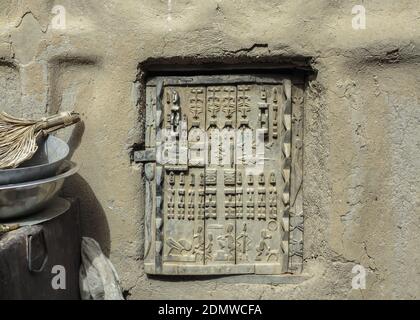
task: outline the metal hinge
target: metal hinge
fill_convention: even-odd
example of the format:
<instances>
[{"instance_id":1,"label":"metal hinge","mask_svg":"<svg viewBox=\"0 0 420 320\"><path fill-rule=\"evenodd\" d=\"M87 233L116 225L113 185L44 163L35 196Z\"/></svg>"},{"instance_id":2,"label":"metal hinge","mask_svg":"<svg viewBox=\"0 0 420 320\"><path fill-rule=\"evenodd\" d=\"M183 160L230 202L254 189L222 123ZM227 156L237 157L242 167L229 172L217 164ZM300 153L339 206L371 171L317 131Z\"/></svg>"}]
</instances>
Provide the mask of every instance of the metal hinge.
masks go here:
<instances>
[{"instance_id":1,"label":"metal hinge","mask_svg":"<svg viewBox=\"0 0 420 320\"><path fill-rule=\"evenodd\" d=\"M142 163L155 162L156 160L156 152L155 148L148 148L148 149L136 151L134 153L134 162L138 163Z\"/></svg>"}]
</instances>

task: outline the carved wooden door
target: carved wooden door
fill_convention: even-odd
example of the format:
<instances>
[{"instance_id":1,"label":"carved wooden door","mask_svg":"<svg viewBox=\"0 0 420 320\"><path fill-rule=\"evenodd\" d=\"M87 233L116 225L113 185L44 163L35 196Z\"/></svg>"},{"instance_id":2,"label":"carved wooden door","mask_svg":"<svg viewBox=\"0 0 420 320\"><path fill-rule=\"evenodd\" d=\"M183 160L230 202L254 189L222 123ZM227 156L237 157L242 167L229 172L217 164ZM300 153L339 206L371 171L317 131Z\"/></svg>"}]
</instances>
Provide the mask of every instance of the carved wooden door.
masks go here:
<instances>
[{"instance_id":1,"label":"carved wooden door","mask_svg":"<svg viewBox=\"0 0 420 320\"><path fill-rule=\"evenodd\" d=\"M145 271L151 274L191 275L196 274L278 274L301 269L303 218L301 200L302 118L303 92L301 79L290 76L268 75L216 75L206 76L155 77L149 80L146 89L146 151L139 156L145 164L146 190L145 234Z\"/></svg>"}]
</instances>

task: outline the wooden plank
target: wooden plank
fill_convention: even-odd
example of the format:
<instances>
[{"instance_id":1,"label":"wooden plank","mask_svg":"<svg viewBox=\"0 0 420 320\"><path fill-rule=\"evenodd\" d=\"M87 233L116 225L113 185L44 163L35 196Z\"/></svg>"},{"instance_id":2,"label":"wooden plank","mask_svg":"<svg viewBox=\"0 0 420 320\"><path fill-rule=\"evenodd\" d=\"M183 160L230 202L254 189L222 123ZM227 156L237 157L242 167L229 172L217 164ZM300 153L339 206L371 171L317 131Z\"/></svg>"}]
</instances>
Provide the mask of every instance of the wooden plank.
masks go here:
<instances>
[{"instance_id":1,"label":"wooden plank","mask_svg":"<svg viewBox=\"0 0 420 320\"><path fill-rule=\"evenodd\" d=\"M250 274L255 273L255 267L253 264L233 265L235 264L226 265L228 264L210 265L198 265L188 264L168 263L168 262L164 264L161 272L156 272L151 264L145 265L145 269L147 273L151 274L172 275L215 275L238 274Z\"/></svg>"},{"instance_id":2,"label":"wooden plank","mask_svg":"<svg viewBox=\"0 0 420 320\"><path fill-rule=\"evenodd\" d=\"M289 230L290 233L288 241L289 253L289 271L293 273L302 273L303 255L303 232L304 228L303 201L303 146L304 124L304 86L293 86L292 97L293 102L292 145L291 187L290 192L290 223Z\"/></svg>"},{"instance_id":3,"label":"wooden plank","mask_svg":"<svg viewBox=\"0 0 420 320\"><path fill-rule=\"evenodd\" d=\"M264 74L257 73L253 74L213 75L180 76L154 77L148 78L147 86L152 86L157 84L158 82L163 81L165 86L171 85L173 86L196 85L209 85L244 84L252 83L255 84L281 84L286 79L291 79L295 84L303 83L301 78L283 74Z\"/></svg>"}]
</instances>

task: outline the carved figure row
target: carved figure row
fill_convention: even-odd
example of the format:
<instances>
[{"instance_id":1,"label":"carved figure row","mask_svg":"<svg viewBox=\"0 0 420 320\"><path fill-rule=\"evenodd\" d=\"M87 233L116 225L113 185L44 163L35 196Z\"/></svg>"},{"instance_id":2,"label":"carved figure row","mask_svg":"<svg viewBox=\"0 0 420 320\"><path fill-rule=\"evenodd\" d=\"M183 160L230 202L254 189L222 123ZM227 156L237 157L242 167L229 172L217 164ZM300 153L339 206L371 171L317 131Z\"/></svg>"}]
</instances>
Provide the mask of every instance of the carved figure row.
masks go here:
<instances>
[{"instance_id":1,"label":"carved figure row","mask_svg":"<svg viewBox=\"0 0 420 320\"><path fill-rule=\"evenodd\" d=\"M240 232L235 236L235 229L233 224L227 224L223 233L214 239L212 233L208 232L205 240L204 231L203 226L198 226L192 236L192 240L182 239L176 240L171 237L166 240L166 244L169 248L166 257L165 261L176 261L183 262L187 261L194 262L204 262L208 263L215 262L249 262L250 258L249 253L252 248L252 239L249 234L247 224L244 223ZM272 236L269 226L267 229L261 229L260 238L258 242L254 247L255 253L255 261L276 262L279 258L279 250L272 248L270 243ZM270 223L277 223L271 220Z\"/></svg>"}]
</instances>

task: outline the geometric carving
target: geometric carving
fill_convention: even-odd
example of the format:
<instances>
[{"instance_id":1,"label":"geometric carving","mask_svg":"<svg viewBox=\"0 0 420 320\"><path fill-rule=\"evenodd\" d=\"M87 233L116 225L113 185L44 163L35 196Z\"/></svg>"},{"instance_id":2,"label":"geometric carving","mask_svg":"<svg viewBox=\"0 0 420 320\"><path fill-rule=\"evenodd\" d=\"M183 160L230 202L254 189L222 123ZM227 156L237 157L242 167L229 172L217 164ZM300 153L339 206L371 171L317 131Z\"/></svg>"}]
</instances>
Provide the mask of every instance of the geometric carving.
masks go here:
<instances>
[{"instance_id":1,"label":"geometric carving","mask_svg":"<svg viewBox=\"0 0 420 320\"><path fill-rule=\"evenodd\" d=\"M235 210L236 218L239 219L243 218L244 213L243 210L243 189L238 187L236 189L236 200L235 205L236 209Z\"/></svg>"},{"instance_id":2,"label":"geometric carving","mask_svg":"<svg viewBox=\"0 0 420 320\"><path fill-rule=\"evenodd\" d=\"M257 218L260 219L266 219L266 189L264 188L258 188L258 192L257 211Z\"/></svg>"},{"instance_id":3,"label":"geometric carving","mask_svg":"<svg viewBox=\"0 0 420 320\"><path fill-rule=\"evenodd\" d=\"M238 171L236 174L236 182L238 186L242 185L242 172Z\"/></svg>"},{"instance_id":4,"label":"geometric carving","mask_svg":"<svg viewBox=\"0 0 420 320\"><path fill-rule=\"evenodd\" d=\"M246 120L251 109L250 100L250 96L246 93L251 90L249 86L238 86L238 112L240 113L241 117L241 125L246 124L248 124L248 121Z\"/></svg>"},{"instance_id":5,"label":"geometric carving","mask_svg":"<svg viewBox=\"0 0 420 320\"><path fill-rule=\"evenodd\" d=\"M225 189L225 218L228 219L234 219L236 216L236 190L234 189Z\"/></svg>"},{"instance_id":6,"label":"geometric carving","mask_svg":"<svg viewBox=\"0 0 420 320\"><path fill-rule=\"evenodd\" d=\"M235 89L231 87L224 87L223 90L224 94L222 98L222 110L226 115L226 119L231 119L236 110L236 102ZM232 124L231 120L228 120L229 125L233 125Z\"/></svg>"},{"instance_id":7,"label":"geometric carving","mask_svg":"<svg viewBox=\"0 0 420 320\"><path fill-rule=\"evenodd\" d=\"M191 89L192 96L190 99L190 110L192 114L195 121L192 126L198 126L200 122L198 121L200 116L203 112L204 101L203 98L203 89Z\"/></svg>"},{"instance_id":8,"label":"geometric carving","mask_svg":"<svg viewBox=\"0 0 420 320\"><path fill-rule=\"evenodd\" d=\"M190 190L188 194L188 206L187 219L190 220L194 220L195 204L195 190Z\"/></svg>"},{"instance_id":9,"label":"geometric carving","mask_svg":"<svg viewBox=\"0 0 420 320\"><path fill-rule=\"evenodd\" d=\"M200 189L198 193L199 201L198 199L197 214L197 219L202 220L204 219L205 213L205 191L201 189Z\"/></svg>"},{"instance_id":10,"label":"geometric carving","mask_svg":"<svg viewBox=\"0 0 420 320\"><path fill-rule=\"evenodd\" d=\"M293 93L292 100L293 104L292 115L292 135L291 140L292 156L290 194L290 214L288 218L290 226L289 227L289 233L290 242L282 245L289 248L289 262L288 269L292 272L302 272L303 256L303 232L304 228L303 205L302 184L303 158L302 154L303 138L303 88L299 87L296 87Z\"/></svg>"},{"instance_id":11,"label":"geometric carving","mask_svg":"<svg viewBox=\"0 0 420 320\"><path fill-rule=\"evenodd\" d=\"M284 101L282 114L284 119L282 120L283 126L283 138L282 145L283 165L282 170L283 184L282 199L284 207L282 221L281 225L284 233L288 235L289 239L290 217L290 193L291 171L291 148L292 138L291 134L292 126L292 107L291 84L290 80L285 80L283 84L283 97ZM291 238L289 241L283 240L282 245L283 250L289 255L291 254L287 251L291 248L290 245L295 241ZM293 272L289 267L288 269Z\"/></svg>"},{"instance_id":12,"label":"geometric carving","mask_svg":"<svg viewBox=\"0 0 420 320\"><path fill-rule=\"evenodd\" d=\"M274 86L272 94L273 98L272 100L273 104L273 109L272 124L273 138L276 139L278 138L278 110L279 106L278 105L279 101L279 97L278 88Z\"/></svg>"},{"instance_id":13,"label":"geometric carving","mask_svg":"<svg viewBox=\"0 0 420 320\"><path fill-rule=\"evenodd\" d=\"M248 188L247 191L247 218L249 219L253 219L255 218L255 214L254 197L254 189L252 188Z\"/></svg>"},{"instance_id":14,"label":"geometric carving","mask_svg":"<svg viewBox=\"0 0 420 320\"><path fill-rule=\"evenodd\" d=\"M278 198L277 193L277 189L274 187L270 187L269 192L268 200L269 210L269 218L274 219L278 218L277 217L277 200Z\"/></svg>"},{"instance_id":15,"label":"geometric carving","mask_svg":"<svg viewBox=\"0 0 420 320\"><path fill-rule=\"evenodd\" d=\"M224 172L224 182L225 186L228 186L235 185L235 180L236 174L235 170L225 169Z\"/></svg>"},{"instance_id":16,"label":"geometric carving","mask_svg":"<svg viewBox=\"0 0 420 320\"><path fill-rule=\"evenodd\" d=\"M261 89L261 98L263 102L258 103L259 112L258 119L259 124L259 128L263 130L265 136L266 135L268 134L269 130L268 125L269 127L269 105L267 102L267 98L266 89L262 88L264 89Z\"/></svg>"},{"instance_id":17,"label":"geometric carving","mask_svg":"<svg viewBox=\"0 0 420 320\"><path fill-rule=\"evenodd\" d=\"M271 172L270 177L270 182L271 186L269 188L268 202L269 210L269 218L273 219L277 219L277 205L278 199L276 183L276 176L274 172Z\"/></svg>"},{"instance_id":18,"label":"geometric carving","mask_svg":"<svg viewBox=\"0 0 420 320\"><path fill-rule=\"evenodd\" d=\"M185 219L185 189L179 189L178 192L178 207L177 218L180 219Z\"/></svg>"},{"instance_id":19,"label":"geometric carving","mask_svg":"<svg viewBox=\"0 0 420 320\"><path fill-rule=\"evenodd\" d=\"M216 203L217 199L216 196L217 192L216 189L212 189L206 188L205 193L205 217L208 218L216 218L217 216L217 209Z\"/></svg>"},{"instance_id":20,"label":"geometric carving","mask_svg":"<svg viewBox=\"0 0 420 320\"><path fill-rule=\"evenodd\" d=\"M220 91L220 87L210 87L208 88L207 101L207 109L209 113L209 119L210 125L216 125L216 121L217 115L220 110L220 99L217 95Z\"/></svg>"},{"instance_id":21,"label":"geometric carving","mask_svg":"<svg viewBox=\"0 0 420 320\"><path fill-rule=\"evenodd\" d=\"M185 183L185 177L183 172L181 172L179 176L179 180L178 199L178 207L177 218L180 219L185 219L185 191L184 187Z\"/></svg>"},{"instance_id":22,"label":"geometric carving","mask_svg":"<svg viewBox=\"0 0 420 320\"><path fill-rule=\"evenodd\" d=\"M254 182L253 177L252 175L249 175L248 178L247 198L247 204L246 202L247 210L247 218L250 219L254 219L255 217L254 195L253 180Z\"/></svg>"},{"instance_id":23,"label":"geometric carving","mask_svg":"<svg viewBox=\"0 0 420 320\"><path fill-rule=\"evenodd\" d=\"M171 219L175 218L175 191L174 187L175 183L175 179L174 172L170 172L169 179L168 183L169 183L168 193L167 211L167 215L169 219Z\"/></svg>"},{"instance_id":24,"label":"geometric carving","mask_svg":"<svg viewBox=\"0 0 420 320\"><path fill-rule=\"evenodd\" d=\"M216 185L217 183L217 170L213 169L207 169L205 173L205 185Z\"/></svg>"},{"instance_id":25,"label":"geometric carving","mask_svg":"<svg viewBox=\"0 0 420 320\"><path fill-rule=\"evenodd\" d=\"M257 200L257 218L260 219L266 219L266 195L265 180L265 176L262 172L259 176L259 180L258 182L259 184Z\"/></svg>"}]
</instances>

